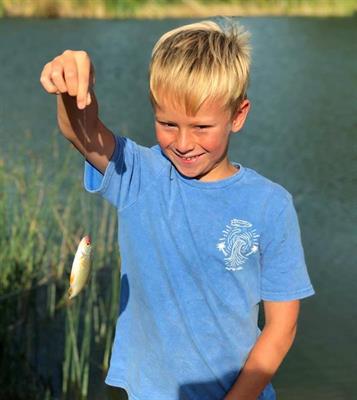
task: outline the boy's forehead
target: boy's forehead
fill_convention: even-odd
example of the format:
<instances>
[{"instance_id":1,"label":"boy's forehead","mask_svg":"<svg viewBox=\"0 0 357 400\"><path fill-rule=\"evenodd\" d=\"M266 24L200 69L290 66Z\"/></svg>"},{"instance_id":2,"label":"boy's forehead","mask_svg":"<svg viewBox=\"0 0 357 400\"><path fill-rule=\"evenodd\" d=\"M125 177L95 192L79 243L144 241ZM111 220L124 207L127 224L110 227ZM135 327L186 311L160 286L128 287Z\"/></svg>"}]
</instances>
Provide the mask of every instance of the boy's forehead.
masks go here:
<instances>
[{"instance_id":1,"label":"boy's forehead","mask_svg":"<svg viewBox=\"0 0 357 400\"><path fill-rule=\"evenodd\" d=\"M201 104L196 113L189 112L189 111L185 105L185 101L180 101L172 96L161 96L155 101L154 107L155 113L185 114L191 117L210 115L220 113L225 113L227 110L227 108L221 100L217 99L207 99Z\"/></svg>"}]
</instances>

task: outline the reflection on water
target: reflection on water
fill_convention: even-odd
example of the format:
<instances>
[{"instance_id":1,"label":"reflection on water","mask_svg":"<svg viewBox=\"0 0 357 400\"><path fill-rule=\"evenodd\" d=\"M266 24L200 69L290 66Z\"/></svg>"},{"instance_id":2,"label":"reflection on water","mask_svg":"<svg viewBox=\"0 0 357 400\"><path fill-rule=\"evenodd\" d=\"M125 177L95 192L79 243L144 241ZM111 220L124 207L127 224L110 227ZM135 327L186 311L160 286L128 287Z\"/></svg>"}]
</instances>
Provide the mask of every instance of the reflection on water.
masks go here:
<instances>
[{"instance_id":1,"label":"reflection on water","mask_svg":"<svg viewBox=\"0 0 357 400\"><path fill-rule=\"evenodd\" d=\"M231 142L231 158L257 170L264 175L282 184L293 194L299 217L309 272L317 294L303 301L298 333L294 346L273 381L281 400L318 399L348 399L357 394L354 381L357 368L355 353L357 339L355 298L357 277L352 249L356 249L355 221L352 217L356 195L351 177L356 175L355 159L357 118L356 110L357 18L336 19L292 18L243 18L242 23L252 32L253 64L249 97L252 102L252 109L245 127ZM153 125L149 101L147 95L147 66L153 44L164 31L188 21L166 20L158 21L73 21L2 20L0 24L0 147L0 157L16 157L17 148L25 142L26 133L31 132L31 147L34 153L44 158L51 170L50 136L56 126L55 99L43 92L39 83L40 72L45 62L67 48L87 50L93 58L97 76L97 91L102 118L110 128L146 145L154 144ZM60 152L67 148L62 139ZM97 388L103 386L95 382Z\"/></svg>"}]
</instances>

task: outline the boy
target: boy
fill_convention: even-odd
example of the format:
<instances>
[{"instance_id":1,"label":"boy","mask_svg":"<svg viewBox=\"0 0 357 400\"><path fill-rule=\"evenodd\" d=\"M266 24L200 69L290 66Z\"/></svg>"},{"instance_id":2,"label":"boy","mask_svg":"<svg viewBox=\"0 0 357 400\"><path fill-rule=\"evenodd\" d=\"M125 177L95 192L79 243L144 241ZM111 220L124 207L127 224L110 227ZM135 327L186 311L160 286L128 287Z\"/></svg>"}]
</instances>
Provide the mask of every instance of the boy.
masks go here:
<instances>
[{"instance_id":1,"label":"boy","mask_svg":"<svg viewBox=\"0 0 357 400\"><path fill-rule=\"evenodd\" d=\"M215 23L207 21L181 27L165 34L154 47L150 68L150 96L154 111L157 146L145 148L124 137L114 136L98 118L98 105L91 86L93 73L89 56L84 52L66 51L44 67L40 81L48 92L58 94L58 120L61 131L87 159L85 166L85 188L91 192L98 192L117 208L120 221L119 237L122 281L120 307L107 384L125 389L131 400L215 399L236 400L275 399L276 395L270 381L293 343L296 331L300 299L314 295L305 264L298 222L291 195L282 187L250 169L229 160L227 154L231 134L241 130L251 106L246 94L249 77L250 55L247 34L233 26L225 30ZM262 299L266 324L261 332L257 325L259 303Z\"/></svg>"}]
</instances>

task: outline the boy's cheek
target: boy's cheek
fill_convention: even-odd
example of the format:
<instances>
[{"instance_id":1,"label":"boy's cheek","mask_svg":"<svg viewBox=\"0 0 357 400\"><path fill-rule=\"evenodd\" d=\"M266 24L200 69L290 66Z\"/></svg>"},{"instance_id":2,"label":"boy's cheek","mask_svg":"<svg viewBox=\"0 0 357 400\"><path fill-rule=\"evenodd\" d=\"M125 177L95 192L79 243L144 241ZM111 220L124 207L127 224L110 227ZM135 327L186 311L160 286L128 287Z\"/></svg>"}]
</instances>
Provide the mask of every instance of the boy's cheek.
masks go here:
<instances>
[{"instance_id":1,"label":"boy's cheek","mask_svg":"<svg viewBox=\"0 0 357 400\"><path fill-rule=\"evenodd\" d=\"M220 137L217 137L206 140L202 144L201 142L201 146L211 153L215 153L220 154L224 152L228 144L228 141L224 138Z\"/></svg>"},{"instance_id":2,"label":"boy's cheek","mask_svg":"<svg viewBox=\"0 0 357 400\"><path fill-rule=\"evenodd\" d=\"M160 127L156 125L155 129L156 133L156 137L157 141L162 148L165 148L169 143L170 142L169 137L163 130L162 127Z\"/></svg>"}]
</instances>

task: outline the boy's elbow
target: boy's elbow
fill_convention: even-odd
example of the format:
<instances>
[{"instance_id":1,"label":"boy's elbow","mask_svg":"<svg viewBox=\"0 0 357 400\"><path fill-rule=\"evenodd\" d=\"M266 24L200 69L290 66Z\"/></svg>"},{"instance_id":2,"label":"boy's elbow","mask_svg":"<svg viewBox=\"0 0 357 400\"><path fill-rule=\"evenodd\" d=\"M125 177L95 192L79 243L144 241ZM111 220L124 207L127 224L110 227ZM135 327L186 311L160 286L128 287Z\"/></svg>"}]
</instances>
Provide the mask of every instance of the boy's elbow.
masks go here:
<instances>
[{"instance_id":1,"label":"boy's elbow","mask_svg":"<svg viewBox=\"0 0 357 400\"><path fill-rule=\"evenodd\" d=\"M297 322L296 324L286 331L283 337L282 343L283 351L288 351L292 346L295 340L297 331Z\"/></svg>"},{"instance_id":2,"label":"boy's elbow","mask_svg":"<svg viewBox=\"0 0 357 400\"><path fill-rule=\"evenodd\" d=\"M297 331L297 322L289 326L284 327L272 324L265 325L264 329L267 335L269 335L271 339L280 350L285 353L291 348L293 344L296 337Z\"/></svg>"},{"instance_id":3,"label":"boy's elbow","mask_svg":"<svg viewBox=\"0 0 357 400\"><path fill-rule=\"evenodd\" d=\"M297 332L297 323L290 329L291 330L287 332L286 337L289 344L289 349L292 346L295 340Z\"/></svg>"}]
</instances>

